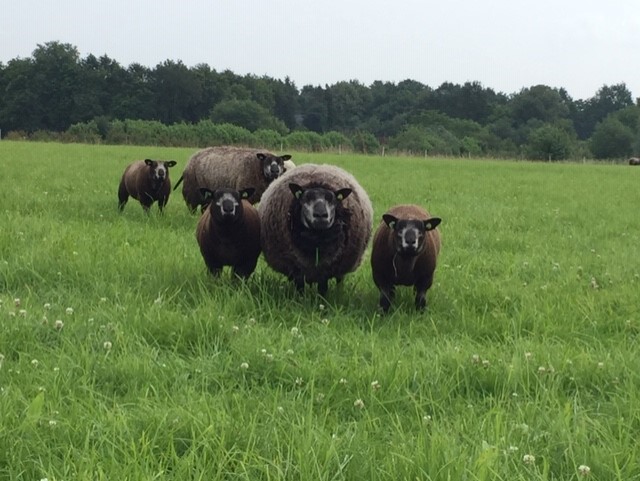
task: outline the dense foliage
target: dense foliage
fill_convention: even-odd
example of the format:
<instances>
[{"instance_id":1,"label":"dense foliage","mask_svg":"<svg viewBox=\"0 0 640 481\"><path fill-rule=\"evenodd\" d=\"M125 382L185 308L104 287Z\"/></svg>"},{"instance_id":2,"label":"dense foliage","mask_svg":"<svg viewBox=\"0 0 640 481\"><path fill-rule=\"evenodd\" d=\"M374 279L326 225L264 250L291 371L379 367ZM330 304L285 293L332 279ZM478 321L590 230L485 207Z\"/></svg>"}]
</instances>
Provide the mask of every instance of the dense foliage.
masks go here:
<instances>
[{"instance_id":1,"label":"dense foliage","mask_svg":"<svg viewBox=\"0 0 640 481\"><path fill-rule=\"evenodd\" d=\"M355 80L322 86L305 85L300 89L286 76L284 80L249 75L241 76L229 71L218 72L204 63L189 68L180 61L169 60L150 68L135 63L125 67L106 55L81 57L76 47L58 41L37 46L30 58L15 58L0 66L0 128L3 136L46 138L54 137L60 140L121 143L144 142L161 145L199 145L210 138L201 131L226 130L220 124L230 124L246 130L235 143L281 145L292 131L292 145L314 151L326 148L318 136L301 135L296 132L343 135L337 147L373 153L381 147L420 154L513 156L550 160L590 157L602 158L623 157L640 152L640 111L624 83L602 87L588 100L573 100L563 88L535 85L511 94L499 93L474 81L460 85L446 82L435 89L414 80L407 80L397 83L376 81L368 87ZM136 121L144 121L146 141L122 131Z\"/></svg>"}]
</instances>

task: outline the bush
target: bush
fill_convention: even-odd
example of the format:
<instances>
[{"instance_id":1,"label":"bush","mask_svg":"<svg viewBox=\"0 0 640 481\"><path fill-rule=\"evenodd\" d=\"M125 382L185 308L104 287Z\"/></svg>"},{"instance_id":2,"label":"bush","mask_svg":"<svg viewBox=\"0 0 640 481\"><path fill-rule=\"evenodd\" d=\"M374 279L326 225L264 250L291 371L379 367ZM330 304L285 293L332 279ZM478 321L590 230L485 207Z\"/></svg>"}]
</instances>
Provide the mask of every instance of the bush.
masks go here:
<instances>
[{"instance_id":1,"label":"bush","mask_svg":"<svg viewBox=\"0 0 640 481\"><path fill-rule=\"evenodd\" d=\"M317 132L295 131L286 136L285 139L286 146L292 149L313 152L318 152L323 150L323 139Z\"/></svg>"},{"instance_id":2,"label":"bush","mask_svg":"<svg viewBox=\"0 0 640 481\"><path fill-rule=\"evenodd\" d=\"M284 141L283 136L279 132L272 130L264 129L260 129L253 133L254 145L259 148L278 149L283 145Z\"/></svg>"},{"instance_id":3,"label":"bush","mask_svg":"<svg viewBox=\"0 0 640 481\"><path fill-rule=\"evenodd\" d=\"M368 132L360 131L351 136L351 141L355 152L366 153L364 154L374 153L378 153L380 150L380 144L378 140L374 135Z\"/></svg>"}]
</instances>

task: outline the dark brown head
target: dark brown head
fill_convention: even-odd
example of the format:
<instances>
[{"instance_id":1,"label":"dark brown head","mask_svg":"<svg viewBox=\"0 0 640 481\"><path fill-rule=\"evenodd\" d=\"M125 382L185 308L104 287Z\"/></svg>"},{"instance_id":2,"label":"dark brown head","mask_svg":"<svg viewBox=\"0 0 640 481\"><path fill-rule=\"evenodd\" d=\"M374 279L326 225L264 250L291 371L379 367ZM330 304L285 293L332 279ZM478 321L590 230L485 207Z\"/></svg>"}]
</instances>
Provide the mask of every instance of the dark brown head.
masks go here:
<instances>
[{"instance_id":1,"label":"dark brown head","mask_svg":"<svg viewBox=\"0 0 640 481\"><path fill-rule=\"evenodd\" d=\"M247 188L239 191L229 188L222 188L212 191L206 188L201 188L200 192L202 196L207 203L212 217L217 223L230 224L234 223L242 218L243 212L242 199L248 199L254 192L255 188Z\"/></svg>"},{"instance_id":2,"label":"dark brown head","mask_svg":"<svg viewBox=\"0 0 640 481\"><path fill-rule=\"evenodd\" d=\"M168 179L169 175L169 168L176 165L176 161L171 160L169 161L158 161L150 159L145 159L144 162L148 166L149 170L149 175L151 179L154 183L161 183Z\"/></svg>"},{"instance_id":3,"label":"dark brown head","mask_svg":"<svg viewBox=\"0 0 640 481\"><path fill-rule=\"evenodd\" d=\"M300 206L300 220L305 228L318 231L328 229L333 226L335 219L336 209L342 202L347 197L352 193L352 189L345 188L333 191L320 187L304 188L294 183L290 183L289 187Z\"/></svg>"},{"instance_id":4,"label":"dark brown head","mask_svg":"<svg viewBox=\"0 0 640 481\"><path fill-rule=\"evenodd\" d=\"M441 223L441 219L436 217L427 220L409 219L400 219L390 214L383 214L383 220L391 230L394 236L394 243L397 253L403 256L409 257L416 256L424 250L424 245L427 232L434 229Z\"/></svg>"},{"instance_id":5,"label":"dark brown head","mask_svg":"<svg viewBox=\"0 0 640 481\"><path fill-rule=\"evenodd\" d=\"M283 174L285 170L283 161L291 159L291 155L276 156L269 153L256 153L257 157L261 163L262 174L268 183L274 180L278 177Z\"/></svg>"}]
</instances>

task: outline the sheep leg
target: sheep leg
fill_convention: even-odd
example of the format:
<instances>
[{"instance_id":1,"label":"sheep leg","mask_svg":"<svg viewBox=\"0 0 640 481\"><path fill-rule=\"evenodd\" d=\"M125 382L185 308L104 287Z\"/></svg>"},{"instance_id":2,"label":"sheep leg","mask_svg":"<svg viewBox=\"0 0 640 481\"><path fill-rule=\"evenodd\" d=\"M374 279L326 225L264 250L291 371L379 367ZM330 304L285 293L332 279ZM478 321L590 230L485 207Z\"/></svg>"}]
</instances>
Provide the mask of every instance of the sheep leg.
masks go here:
<instances>
[{"instance_id":1,"label":"sheep leg","mask_svg":"<svg viewBox=\"0 0 640 481\"><path fill-rule=\"evenodd\" d=\"M380 292L379 305L383 312L387 313L395 296L395 286L390 286L388 287L384 287L380 288Z\"/></svg>"},{"instance_id":2,"label":"sheep leg","mask_svg":"<svg viewBox=\"0 0 640 481\"><path fill-rule=\"evenodd\" d=\"M318 293L323 297L325 297L328 289L328 279L324 279L320 281L318 281Z\"/></svg>"},{"instance_id":3,"label":"sheep leg","mask_svg":"<svg viewBox=\"0 0 640 481\"><path fill-rule=\"evenodd\" d=\"M301 276L293 276L289 278L293 281L297 291L300 293L304 292L305 282L304 283L304 278Z\"/></svg>"},{"instance_id":4,"label":"sheep leg","mask_svg":"<svg viewBox=\"0 0 640 481\"><path fill-rule=\"evenodd\" d=\"M415 290L416 294L415 299L415 305L417 310L422 311L426 308L427 304L427 298L426 294L427 290L431 287L433 280L433 276L429 276L424 282L418 282L415 286Z\"/></svg>"},{"instance_id":5,"label":"sheep leg","mask_svg":"<svg viewBox=\"0 0 640 481\"><path fill-rule=\"evenodd\" d=\"M119 203L118 207L119 211L122 211L128 200L129 196L128 192L125 186L124 182L121 182L119 187L118 194Z\"/></svg>"},{"instance_id":6,"label":"sheep leg","mask_svg":"<svg viewBox=\"0 0 640 481\"><path fill-rule=\"evenodd\" d=\"M233 269L233 273L237 276L243 279L248 279L255 269L256 265L251 263L242 265L234 266Z\"/></svg>"},{"instance_id":7,"label":"sheep leg","mask_svg":"<svg viewBox=\"0 0 640 481\"><path fill-rule=\"evenodd\" d=\"M163 197L158 199L158 205L160 213L163 213L163 209L165 205L166 205L168 201L168 197Z\"/></svg>"}]
</instances>

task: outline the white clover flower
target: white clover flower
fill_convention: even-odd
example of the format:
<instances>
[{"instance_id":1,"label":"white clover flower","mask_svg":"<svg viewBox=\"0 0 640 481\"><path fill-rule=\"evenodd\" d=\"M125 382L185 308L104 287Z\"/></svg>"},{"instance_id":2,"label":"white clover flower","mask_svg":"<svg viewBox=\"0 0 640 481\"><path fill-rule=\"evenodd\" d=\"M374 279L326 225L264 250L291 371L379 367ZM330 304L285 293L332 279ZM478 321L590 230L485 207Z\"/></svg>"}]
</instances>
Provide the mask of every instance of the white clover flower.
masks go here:
<instances>
[{"instance_id":1,"label":"white clover flower","mask_svg":"<svg viewBox=\"0 0 640 481\"><path fill-rule=\"evenodd\" d=\"M56 320L54 324L54 325L57 330L61 330L64 326L64 322L61 320Z\"/></svg>"},{"instance_id":2,"label":"white clover flower","mask_svg":"<svg viewBox=\"0 0 640 481\"><path fill-rule=\"evenodd\" d=\"M239 326L235 325L233 325L231 329L233 330L231 331L235 333L239 332L240 329Z\"/></svg>"},{"instance_id":3,"label":"white clover flower","mask_svg":"<svg viewBox=\"0 0 640 481\"><path fill-rule=\"evenodd\" d=\"M544 366L540 366L539 368L538 366L538 374L545 374L547 370Z\"/></svg>"},{"instance_id":4,"label":"white clover flower","mask_svg":"<svg viewBox=\"0 0 640 481\"><path fill-rule=\"evenodd\" d=\"M364 401L361 399L359 398L354 401L354 407L361 409L363 409L365 406Z\"/></svg>"},{"instance_id":5,"label":"white clover flower","mask_svg":"<svg viewBox=\"0 0 640 481\"><path fill-rule=\"evenodd\" d=\"M339 381L340 384L345 385L348 383L347 379L343 378L342 377Z\"/></svg>"},{"instance_id":6,"label":"white clover flower","mask_svg":"<svg viewBox=\"0 0 640 481\"><path fill-rule=\"evenodd\" d=\"M290 356L294 354L294 350L292 349L288 349L286 352L286 354Z\"/></svg>"},{"instance_id":7,"label":"white clover flower","mask_svg":"<svg viewBox=\"0 0 640 481\"><path fill-rule=\"evenodd\" d=\"M432 420L432 417L429 415L424 415L422 419L423 423L426 424L430 424Z\"/></svg>"},{"instance_id":8,"label":"white clover flower","mask_svg":"<svg viewBox=\"0 0 640 481\"><path fill-rule=\"evenodd\" d=\"M247 370L249 368L249 364L247 362L243 362L242 364L241 362L240 368L244 370Z\"/></svg>"},{"instance_id":9,"label":"white clover flower","mask_svg":"<svg viewBox=\"0 0 640 481\"><path fill-rule=\"evenodd\" d=\"M327 327L330 323L330 322L327 318L323 318L321 321L321 322L323 325L327 325Z\"/></svg>"},{"instance_id":10,"label":"white clover flower","mask_svg":"<svg viewBox=\"0 0 640 481\"><path fill-rule=\"evenodd\" d=\"M280 413L284 413L284 408L282 406L278 406L277 409L278 412Z\"/></svg>"},{"instance_id":11,"label":"white clover flower","mask_svg":"<svg viewBox=\"0 0 640 481\"><path fill-rule=\"evenodd\" d=\"M67 315L72 315L74 312L73 308L69 307L65 309L67 310L65 311Z\"/></svg>"},{"instance_id":12,"label":"white clover flower","mask_svg":"<svg viewBox=\"0 0 640 481\"><path fill-rule=\"evenodd\" d=\"M266 355L267 354L267 350L263 348L263 349L260 350L260 351L262 355Z\"/></svg>"},{"instance_id":13,"label":"white clover flower","mask_svg":"<svg viewBox=\"0 0 640 481\"><path fill-rule=\"evenodd\" d=\"M14 298L14 303L15 307L20 307L21 303L21 302L20 298Z\"/></svg>"},{"instance_id":14,"label":"white clover flower","mask_svg":"<svg viewBox=\"0 0 640 481\"><path fill-rule=\"evenodd\" d=\"M292 327L291 331L291 335L294 337L298 337L300 336L300 332L298 328L296 327Z\"/></svg>"},{"instance_id":15,"label":"white clover flower","mask_svg":"<svg viewBox=\"0 0 640 481\"><path fill-rule=\"evenodd\" d=\"M516 452L520 449L516 446L509 446L508 451L514 453L512 452Z\"/></svg>"},{"instance_id":16,"label":"white clover flower","mask_svg":"<svg viewBox=\"0 0 640 481\"><path fill-rule=\"evenodd\" d=\"M251 326L255 325L256 323L256 322L255 318L252 317L248 319L247 324Z\"/></svg>"},{"instance_id":17,"label":"white clover flower","mask_svg":"<svg viewBox=\"0 0 640 481\"><path fill-rule=\"evenodd\" d=\"M381 384L377 380L373 380L375 381L371 382L371 388L374 390L379 390L381 388Z\"/></svg>"},{"instance_id":18,"label":"white clover flower","mask_svg":"<svg viewBox=\"0 0 640 481\"><path fill-rule=\"evenodd\" d=\"M482 365L485 369L486 368L490 367L490 361L486 359L482 361Z\"/></svg>"},{"instance_id":19,"label":"white clover flower","mask_svg":"<svg viewBox=\"0 0 640 481\"><path fill-rule=\"evenodd\" d=\"M107 300L107 298L105 297L101 297L100 300L101 303L105 303Z\"/></svg>"},{"instance_id":20,"label":"white clover flower","mask_svg":"<svg viewBox=\"0 0 640 481\"><path fill-rule=\"evenodd\" d=\"M274 357L273 354L268 353L268 354L265 355L265 359L270 362L273 361Z\"/></svg>"},{"instance_id":21,"label":"white clover flower","mask_svg":"<svg viewBox=\"0 0 640 481\"><path fill-rule=\"evenodd\" d=\"M55 427L57 425L57 421L55 420L49 420L49 426L51 427Z\"/></svg>"},{"instance_id":22,"label":"white clover flower","mask_svg":"<svg viewBox=\"0 0 640 481\"><path fill-rule=\"evenodd\" d=\"M51 308L51 304L47 302L48 303L45 303L43 307L45 308L43 309L49 310Z\"/></svg>"},{"instance_id":23,"label":"white clover flower","mask_svg":"<svg viewBox=\"0 0 640 481\"><path fill-rule=\"evenodd\" d=\"M325 309L325 305L323 304L319 304L319 310L321 310L321 311Z\"/></svg>"},{"instance_id":24,"label":"white clover flower","mask_svg":"<svg viewBox=\"0 0 640 481\"><path fill-rule=\"evenodd\" d=\"M301 386L304 382L304 381L301 377L297 377L295 380L295 384L298 386Z\"/></svg>"},{"instance_id":25,"label":"white clover flower","mask_svg":"<svg viewBox=\"0 0 640 481\"><path fill-rule=\"evenodd\" d=\"M27 311L24 309L20 309L19 312L18 312L21 317L26 317L27 315Z\"/></svg>"},{"instance_id":26,"label":"white clover flower","mask_svg":"<svg viewBox=\"0 0 640 481\"><path fill-rule=\"evenodd\" d=\"M600 369L604 368L604 362L598 362L597 365L598 368Z\"/></svg>"},{"instance_id":27,"label":"white clover flower","mask_svg":"<svg viewBox=\"0 0 640 481\"><path fill-rule=\"evenodd\" d=\"M31 362L31 363L34 367L38 367L39 361L37 359L33 359Z\"/></svg>"},{"instance_id":28,"label":"white clover flower","mask_svg":"<svg viewBox=\"0 0 640 481\"><path fill-rule=\"evenodd\" d=\"M154 300L154 304L160 304L162 302L162 298L163 297L159 296Z\"/></svg>"},{"instance_id":29,"label":"white clover flower","mask_svg":"<svg viewBox=\"0 0 640 481\"><path fill-rule=\"evenodd\" d=\"M530 465L535 463L535 456L531 454L525 454L523 457L523 462Z\"/></svg>"},{"instance_id":30,"label":"white clover flower","mask_svg":"<svg viewBox=\"0 0 640 481\"><path fill-rule=\"evenodd\" d=\"M103 344L103 348L108 351L109 349L110 351L112 347L112 343L109 341L105 341Z\"/></svg>"},{"instance_id":31,"label":"white clover flower","mask_svg":"<svg viewBox=\"0 0 640 481\"><path fill-rule=\"evenodd\" d=\"M525 352L524 356L526 360L530 360L532 358L533 354L534 353L529 352Z\"/></svg>"},{"instance_id":32,"label":"white clover flower","mask_svg":"<svg viewBox=\"0 0 640 481\"><path fill-rule=\"evenodd\" d=\"M480 357L478 354L473 354L471 358L472 363L475 364L479 364L481 362Z\"/></svg>"},{"instance_id":33,"label":"white clover flower","mask_svg":"<svg viewBox=\"0 0 640 481\"><path fill-rule=\"evenodd\" d=\"M578 466L578 473L582 476L588 476L590 473L590 467L586 465L582 465Z\"/></svg>"}]
</instances>

